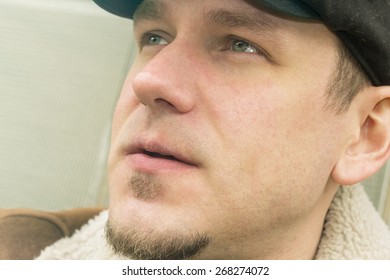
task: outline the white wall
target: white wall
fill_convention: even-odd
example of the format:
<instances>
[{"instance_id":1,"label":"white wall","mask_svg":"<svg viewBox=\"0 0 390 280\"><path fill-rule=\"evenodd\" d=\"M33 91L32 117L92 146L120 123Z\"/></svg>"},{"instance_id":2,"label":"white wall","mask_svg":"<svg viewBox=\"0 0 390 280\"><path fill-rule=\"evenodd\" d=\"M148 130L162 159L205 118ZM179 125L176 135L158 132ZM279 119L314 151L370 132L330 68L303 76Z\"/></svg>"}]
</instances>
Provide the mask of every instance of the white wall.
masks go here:
<instances>
[{"instance_id":1,"label":"white wall","mask_svg":"<svg viewBox=\"0 0 390 280\"><path fill-rule=\"evenodd\" d=\"M0 0L0 207L28 207L51 210L81 206L106 205L105 163L109 139L111 113L133 55L131 22L111 15L100 9L90 0Z\"/></svg>"}]
</instances>

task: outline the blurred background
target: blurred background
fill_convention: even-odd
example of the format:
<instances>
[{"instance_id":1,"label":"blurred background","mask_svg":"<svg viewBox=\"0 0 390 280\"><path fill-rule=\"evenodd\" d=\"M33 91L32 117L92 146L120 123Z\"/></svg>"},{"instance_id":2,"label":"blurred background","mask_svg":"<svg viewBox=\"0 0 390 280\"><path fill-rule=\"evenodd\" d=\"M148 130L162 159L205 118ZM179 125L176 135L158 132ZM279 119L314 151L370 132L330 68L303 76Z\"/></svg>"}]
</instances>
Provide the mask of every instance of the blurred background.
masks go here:
<instances>
[{"instance_id":1,"label":"blurred background","mask_svg":"<svg viewBox=\"0 0 390 280\"><path fill-rule=\"evenodd\" d=\"M133 60L136 50L133 43L131 21L108 14L97 6L90 0L0 0L0 208L20 207L47 210L60 210L77 207L100 206L107 206L107 190L106 161L109 145L111 116L124 79ZM390 226L390 165L386 164L380 172L365 182L366 190L373 203L385 220Z\"/></svg>"},{"instance_id":2,"label":"blurred background","mask_svg":"<svg viewBox=\"0 0 390 280\"><path fill-rule=\"evenodd\" d=\"M107 204L107 189L105 169L110 131L110 119L118 95L135 51L133 46L131 21L110 15L88 0L0 0L0 207L28 207L51 210L85 206L103 206Z\"/></svg>"}]
</instances>

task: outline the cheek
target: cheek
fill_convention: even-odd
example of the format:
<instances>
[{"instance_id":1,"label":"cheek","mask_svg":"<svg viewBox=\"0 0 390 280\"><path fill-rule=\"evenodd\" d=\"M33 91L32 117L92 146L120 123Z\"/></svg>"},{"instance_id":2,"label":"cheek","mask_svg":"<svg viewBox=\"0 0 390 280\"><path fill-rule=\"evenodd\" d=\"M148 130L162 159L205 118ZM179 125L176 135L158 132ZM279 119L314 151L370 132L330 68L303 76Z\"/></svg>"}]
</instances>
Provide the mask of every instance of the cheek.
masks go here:
<instances>
[{"instance_id":1,"label":"cheek","mask_svg":"<svg viewBox=\"0 0 390 280\"><path fill-rule=\"evenodd\" d=\"M112 138L114 138L119 132L121 128L139 103L132 89L132 77L131 72L126 79L122 88L122 90L116 104L113 116L112 125Z\"/></svg>"},{"instance_id":2,"label":"cheek","mask_svg":"<svg viewBox=\"0 0 390 280\"><path fill-rule=\"evenodd\" d=\"M216 172L225 172L218 177L224 179L224 184L232 186L232 190L238 185L243 187L240 195L250 194L245 198L247 202L252 200L254 205L261 199L268 198L271 205L278 205L298 202L297 206L308 197L312 197L311 203L318 198L327 181L333 166L338 156L337 145L337 131L342 130L331 112L326 112L323 108L322 99L317 96L310 95L308 91L294 92L279 89L269 85L259 90L252 90L253 93L236 91L238 97L231 96L229 100L223 101L224 111L214 111L219 122L221 134L223 138L223 156Z\"/></svg>"}]
</instances>

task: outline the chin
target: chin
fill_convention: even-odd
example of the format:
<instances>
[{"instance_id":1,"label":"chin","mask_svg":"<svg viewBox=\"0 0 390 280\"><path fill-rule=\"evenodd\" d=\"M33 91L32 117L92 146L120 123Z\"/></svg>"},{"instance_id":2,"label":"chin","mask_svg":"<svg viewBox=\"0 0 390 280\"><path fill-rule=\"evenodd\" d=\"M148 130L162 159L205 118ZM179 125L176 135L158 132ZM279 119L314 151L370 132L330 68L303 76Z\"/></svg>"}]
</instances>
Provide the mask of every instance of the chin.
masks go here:
<instances>
[{"instance_id":1,"label":"chin","mask_svg":"<svg viewBox=\"0 0 390 280\"><path fill-rule=\"evenodd\" d=\"M201 193L206 189L195 183L199 181L197 177L159 176L142 173L133 172L124 180L118 180L121 176L112 176L110 183L110 197L109 220L106 226L106 237L109 244L116 253L132 259L150 260L189 259L196 257L210 245L211 237L206 233L209 225L202 223L202 217L206 216L201 211L207 209L210 203L206 203L207 193Z\"/></svg>"},{"instance_id":2,"label":"chin","mask_svg":"<svg viewBox=\"0 0 390 280\"><path fill-rule=\"evenodd\" d=\"M130 259L149 260L171 260L190 259L199 255L209 244L211 240L210 236L206 233L200 231L190 225L185 226L178 217L169 217L161 218L161 211L153 211L156 215L151 217L150 208L147 215L142 215L142 209L138 209L137 216L124 217L122 212L119 218L115 214L110 212L110 216L105 228L106 239L114 252Z\"/></svg>"}]
</instances>

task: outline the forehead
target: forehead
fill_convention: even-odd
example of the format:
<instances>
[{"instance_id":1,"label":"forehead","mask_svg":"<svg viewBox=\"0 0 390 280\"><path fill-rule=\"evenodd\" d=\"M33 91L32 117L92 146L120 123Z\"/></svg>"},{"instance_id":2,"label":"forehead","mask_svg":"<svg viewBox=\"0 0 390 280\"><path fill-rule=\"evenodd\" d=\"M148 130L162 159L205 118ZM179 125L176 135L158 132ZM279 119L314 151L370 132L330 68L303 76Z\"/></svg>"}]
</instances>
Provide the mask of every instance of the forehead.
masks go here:
<instances>
[{"instance_id":1,"label":"forehead","mask_svg":"<svg viewBox=\"0 0 390 280\"><path fill-rule=\"evenodd\" d=\"M137 9L134 15L135 24L142 20L159 20L172 17L177 9L179 2L183 6L182 2L190 2L185 4L192 9L198 8L201 12L195 14L201 16L205 24L219 25L223 25L227 27L235 27L242 25L256 29L256 27L263 29L267 28L274 29L278 27L278 21L272 16L259 7L254 1L233 0L217 1L219 0L207 1L198 0L197 2L188 1L162 0L144 0Z\"/></svg>"},{"instance_id":2,"label":"forehead","mask_svg":"<svg viewBox=\"0 0 390 280\"><path fill-rule=\"evenodd\" d=\"M287 35L309 37L320 40L324 36L336 38L335 34L328 29L322 22L314 20L298 20L295 18L273 13L261 6L254 0L199 0L195 1L189 0L144 0L138 7L134 15L134 22L135 28L140 22L147 21L168 21L173 22L177 17L183 19L188 22L196 19L196 24L202 24L210 26L221 26L227 28L246 28L255 33L270 35L270 37L278 37Z\"/></svg>"},{"instance_id":3,"label":"forehead","mask_svg":"<svg viewBox=\"0 0 390 280\"><path fill-rule=\"evenodd\" d=\"M231 33L237 35L243 35L251 38L244 38L261 44L267 51L271 51L276 60L286 62L280 64L290 64L298 59L308 60L308 52L322 56L330 50L335 51L339 42L335 34L328 29L322 22L311 20L301 20L272 13L257 4L257 1L243 0L199 0L195 1L189 0L144 0L140 5L134 15L134 25L137 31L144 32L143 28L137 28L141 23L153 21L152 27L161 26L169 26L175 29L183 24L189 28L183 30L199 34L218 34L218 30L222 30L222 33Z\"/></svg>"}]
</instances>

